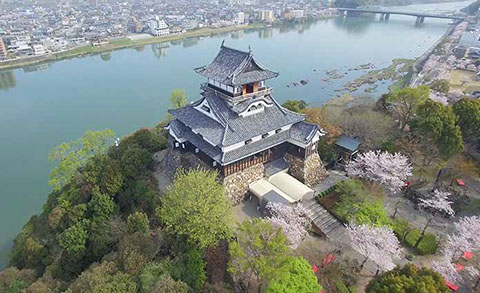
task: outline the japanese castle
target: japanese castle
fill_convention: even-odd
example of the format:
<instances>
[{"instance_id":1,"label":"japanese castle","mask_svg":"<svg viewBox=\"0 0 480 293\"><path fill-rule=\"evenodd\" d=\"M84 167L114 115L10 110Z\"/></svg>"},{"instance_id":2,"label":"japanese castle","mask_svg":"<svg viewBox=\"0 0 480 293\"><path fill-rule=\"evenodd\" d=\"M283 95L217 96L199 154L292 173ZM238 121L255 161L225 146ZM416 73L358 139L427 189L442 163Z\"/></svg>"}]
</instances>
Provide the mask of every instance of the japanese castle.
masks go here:
<instances>
[{"instance_id":1,"label":"japanese castle","mask_svg":"<svg viewBox=\"0 0 480 293\"><path fill-rule=\"evenodd\" d=\"M248 186L253 180L264 176L266 163L290 164L290 174L307 185L316 184L322 176L319 172L324 169L317 152L317 143L324 133L317 125L305 122L305 115L296 113L282 107L273 97L273 90L266 85L267 81L278 76L278 73L270 70L257 61L250 50L247 52L227 47L222 43L219 53L209 65L197 68L195 72L205 77L208 81L201 85L202 93L200 99L184 107L167 111L175 117L166 128L169 132L169 147L177 152L193 154L203 165L218 170L222 177L240 186L230 188L240 196L248 191ZM308 164L309 157L314 157L313 163Z\"/></svg>"}]
</instances>

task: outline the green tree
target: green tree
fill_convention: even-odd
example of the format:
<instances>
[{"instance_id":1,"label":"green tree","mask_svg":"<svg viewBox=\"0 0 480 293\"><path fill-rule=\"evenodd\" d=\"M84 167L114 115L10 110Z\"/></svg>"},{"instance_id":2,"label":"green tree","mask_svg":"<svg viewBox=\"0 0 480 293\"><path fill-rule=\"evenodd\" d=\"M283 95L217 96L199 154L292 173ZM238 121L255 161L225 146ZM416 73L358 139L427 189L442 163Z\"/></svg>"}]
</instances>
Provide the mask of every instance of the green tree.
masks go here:
<instances>
[{"instance_id":1,"label":"green tree","mask_svg":"<svg viewBox=\"0 0 480 293\"><path fill-rule=\"evenodd\" d=\"M419 106L427 100L429 96L429 88L426 86L420 86L416 88L406 88L391 92L386 97L386 103L389 104L391 110L394 116L399 122L400 131L403 132L408 123L415 115Z\"/></svg>"},{"instance_id":2,"label":"green tree","mask_svg":"<svg viewBox=\"0 0 480 293\"><path fill-rule=\"evenodd\" d=\"M302 257L298 258L291 257L284 265L282 269L286 271L284 274L270 282L266 291L268 293L295 293L299 292L306 293L318 293L322 289L318 282L310 264Z\"/></svg>"},{"instance_id":3,"label":"green tree","mask_svg":"<svg viewBox=\"0 0 480 293\"><path fill-rule=\"evenodd\" d=\"M459 126L457 124L457 117L450 106L445 106L438 102L432 100L428 100L420 106L417 111L417 116L410 123L413 131L422 141L428 152L432 144L437 147L441 155L445 158L449 158L453 155L463 151L463 144L461 131ZM430 149L430 153L434 153L434 151Z\"/></svg>"},{"instance_id":4,"label":"green tree","mask_svg":"<svg viewBox=\"0 0 480 293\"><path fill-rule=\"evenodd\" d=\"M257 280L261 288L272 280L282 276L284 272L280 270L289 259L288 253L290 252L287 240L281 231L273 226L267 221L256 218L252 220L248 219L242 222L237 229L237 240L229 243L231 260L229 266L229 271L238 279L248 282L253 278Z\"/></svg>"},{"instance_id":5,"label":"green tree","mask_svg":"<svg viewBox=\"0 0 480 293\"><path fill-rule=\"evenodd\" d=\"M160 262L152 262L147 264L143 269L140 275L139 274L140 288L142 293L147 293L152 292L154 285L165 275L171 276L169 275L172 265L169 261L165 260Z\"/></svg>"},{"instance_id":6,"label":"green tree","mask_svg":"<svg viewBox=\"0 0 480 293\"><path fill-rule=\"evenodd\" d=\"M368 286L366 292L371 293L393 293L412 292L431 293L450 292L443 278L439 273L427 268L418 268L412 264L407 264L402 268L398 267L390 271L384 273L371 281Z\"/></svg>"},{"instance_id":7,"label":"green tree","mask_svg":"<svg viewBox=\"0 0 480 293\"><path fill-rule=\"evenodd\" d=\"M137 287L135 283L128 274L120 272L114 262L103 262L103 263L95 265L82 273L70 286L72 293L83 292L110 293L108 292L123 293L132 293L137 292Z\"/></svg>"},{"instance_id":8,"label":"green tree","mask_svg":"<svg viewBox=\"0 0 480 293\"><path fill-rule=\"evenodd\" d=\"M231 203L226 196L224 186L217 181L217 173L211 171L199 170L180 170L176 175L173 185L162 198L162 206L157 209L157 215L160 221L164 222L168 230L178 235L185 237L191 245L202 249L216 245L219 240L228 238L231 234L233 220L232 219Z\"/></svg>"},{"instance_id":9,"label":"green tree","mask_svg":"<svg viewBox=\"0 0 480 293\"><path fill-rule=\"evenodd\" d=\"M305 101L301 100L288 100L282 104L283 107L289 110L299 113L307 108L307 104Z\"/></svg>"},{"instance_id":10,"label":"green tree","mask_svg":"<svg viewBox=\"0 0 480 293\"><path fill-rule=\"evenodd\" d=\"M135 212L131 214L130 214L127 219L127 224L128 232L131 233L139 232L145 234L149 232L149 222L148 218L146 214L142 212Z\"/></svg>"},{"instance_id":11,"label":"green tree","mask_svg":"<svg viewBox=\"0 0 480 293\"><path fill-rule=\"evenodd\" d=\"M185 255L176 262L172 268L172 277L182 280L184 282L197 292L201 292L206 280L206 275L205 271L206 267L206 264L200 251L196 249L190 249Z\"/></svg>"},{"instance_id":12,"label":"green tree","mask_svg":"<svg viewBox=\"0 0 480 293\"><path fill-rule=\"evenodd\" d=\"M431 89L435 91L441 93L446 94L448 93L450 89L450 85L448 81L449 80L442 79L438 79L433 81L432 81L429 86Z\"/></svg>"},{"instance_id":13,"label":"green tree","mask_svg":"<svg viewBox=\"0 0 480 293\"><path fill-rule=\"evenodd\" d=\"M387 216L386 211L383 205L380 201L376 201L372 203L366 201L362 202L354 205L356 210L351 219L356 223L360 225L365 224L377 227L387 226L391 225L389 218Z\"/></svg>"},{"instance_id":14,"label":"green tree","mask_svg":"<svg viewBox=\"0 0 480 293\"><path fill-rule=\"evenodd\" d=\"M59 239L59 245L71 255L78 256L82 256L86 251L86 244L88 237L88 231L87 227L90 223L86 220L77 223L70 227L60 234Z\"/></svg>"},{"instance_id":15,"label":"green tree","mask_svg":"<svg viewBox=\"0 0 480 293\"><path fill-rule=\"evenodd\" d=\"M170 99L171 105L173 109L177 109L186 106L187 104L186 94L184 89L174 89L170 94Z\"/></svg>"},{"instance_id":16,"label":"green tree","mask_svg":"<svg viewBox=\"0 0 480 293\"><path fill-rule=\"evenodd\" d=\"M151 159L151 154L145 149L133 147L125 151L121 158L121 162L123 167L123 171L124 175L130 177L134 178L138 176L143 173Z\"/></svg>"},{"instance_id":17,"label":"green tree","mask_svg":"<svg viewBox=\"0 0 480 293\"><path fill-rule=\"evenodd\" d=\"M156 293L186 293L190 290L189 289L188 285L181 281L180 280L176 281L169 275L167 274L163 274L165 275L160 276L159 280L156 282L152 288L152 290L147 292Z\"/></svg>"},{"instance_id":18,"label":"green tree","mask_svg":"<svg viewBox=\"0 0 480 293\"><path fill-rule=\"evenodd\" d=\"M480 139L480 99L472 99L464 98L457 102L453 105L453 109L455 113L458 117L458 125L460 126L464 139L468 141L472 141Z\"/></svg>"},{"instance_id":19,"label":"green tree","mask_svg":"<svg viewBox=\"0 0 480 293\"><path fill-rule=\"evenodd\" d=\"M115 135L115 133L109 129L101 131L87 131L80 139L65 143L63 143L56 147L50 152L48 157L50 161L59 161L59 165L54 168L50 174L49 184L56 190L60 189L68 183L69 183L79 168L83 166L87 163L88 159L96 155L104 154L111 143Z\"/></svg>"},{"instance_id":20,"label":"green tree","mask_svg":"<svg viewBox=\"0 0 480 293\"><path fill-rule=\"evenodd\" d=\"M18 293L25 292L25 290L30 284L34 282L36 278L36 272L32 269L27 269L19 270L14 267L10 267L0 271L0 292L11 293Z\"/></svg>"},{"instance_id":21,"label":"green tree","mask_svg":"<svg viewBox=\"0 0 480 293\"><path fill-rule=\"evenodd\" d=\"M92 198L88 204L88 210L93 220L102 221L107 221L114 212L116 206L112 198L105 194L94 194Z\"/></svg>"}]
</instances>

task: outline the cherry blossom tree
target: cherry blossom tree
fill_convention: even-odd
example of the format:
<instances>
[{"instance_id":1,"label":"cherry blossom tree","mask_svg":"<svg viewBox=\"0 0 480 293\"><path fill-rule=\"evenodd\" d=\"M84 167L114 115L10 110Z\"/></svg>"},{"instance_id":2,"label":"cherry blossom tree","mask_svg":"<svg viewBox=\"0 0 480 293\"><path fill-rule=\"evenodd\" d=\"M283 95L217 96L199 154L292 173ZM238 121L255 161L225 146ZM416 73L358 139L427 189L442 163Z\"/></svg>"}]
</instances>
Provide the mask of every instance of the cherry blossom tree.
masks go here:
<instances>
[{"instance_id":1,"label":"cherry blossom tree","mask_svg":"<svg viewBox=\"0 0 480 293\"><path fill-rule=\"evenodd\" d=\"M383 152L379 151L371 151L361 154L353 161L349 163L346 167L347 172L349 176L363 178L372 181L380 183L393 192L397 191L404 187L408 177L412 175L412 168L407 157L399 153L392 154L388 152Z\"/></svg>"},{"instance_id":2,"label":"cherry blossom tree","mask_svg":"<svg viewBox=\"0 0 480 293\"><path fill-rule=\"evenodd\" d=\"M269 202L266 206L266 210L268 214L268 220L274 227L281 228L289 243L292 249L296 249L300 243L305 237L307 235L307 231L310 225L310 221L306 215L306 209L301 205L291 206L279 203L275 203Z\"/></svg>"},{"instance_id":3,"label":"cherry blossom tree","mask_svg":"<svg viewBox=\"0 0 480 293\"><path fill-rule=\"evenodd\" d=\"M433 262L432 264L432 268L444 276L445 279L454 283L461 283L469 280L474 283L473 288L479 287L480 279L480 260L477 258L474 264L468 264L460 271L454 264L459 261L464 252L480 251L480 216L470 216L466 217L463 217L454 223L454 231L448 235L443 251L444 257L441 261Z\"/></svg>"},{"instance_id":4,"label":"cherry blossom tree","mask_svg":"<svg viewBox=\"0 0 480 293\"><path fill-rule=\"evenodd\" d=\"M399 242L393 231L386 227L374 227L363 224L365 225L348 224L347 229L348 235L350 236L352 248L364 256L365 260L360 264L360 269L362 269L368 259L372 260L378 267L387 270L395 268L394 259L399 258L401 251Z\"/></svg>"},{"instance_id":5,"label":"cherry blossom tree","mask_svg":"<svg viewBox=\"0 0 480 293\"><path fill-rule=\"evenodd\" d=\"M430 225L433 221L435 215L440 212L443 212L450 216L454 216L455 213L452 207L452 202L447 199L451 194L448 192L443 192L438 190L434 190L431 197L427 198L419 198L418 208L426 210L430 212L426 216L427 220L422 232L421 236L425 234L426 230ZM414 246L417 247L421 241L422 237L419 237L417 241Z\"/></svg>"}]
</instances>

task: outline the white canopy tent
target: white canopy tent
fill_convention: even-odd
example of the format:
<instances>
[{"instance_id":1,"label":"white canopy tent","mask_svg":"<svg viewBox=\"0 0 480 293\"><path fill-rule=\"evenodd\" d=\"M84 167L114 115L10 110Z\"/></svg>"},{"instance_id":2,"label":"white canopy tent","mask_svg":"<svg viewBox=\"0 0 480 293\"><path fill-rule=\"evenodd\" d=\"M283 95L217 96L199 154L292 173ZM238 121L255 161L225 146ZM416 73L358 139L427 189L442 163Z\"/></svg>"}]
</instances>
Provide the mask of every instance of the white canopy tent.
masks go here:
<instances>
[{"instance_id":1,"label":"white canopy tent","mask_svg":"<svg viewBox=\"0 0 480 293\"><path fill-rule=\"evenodd\" d=\"M278 173L267 179L261 179L257 181L250 184L249 189L251 192L261 200L263 200L264 196L268 193L272 191L284 198L289 203L294 203L302 200L305 196L309 196L313 197L314 191L290 175L286 173Z\"/></svg>"}]
</instances>

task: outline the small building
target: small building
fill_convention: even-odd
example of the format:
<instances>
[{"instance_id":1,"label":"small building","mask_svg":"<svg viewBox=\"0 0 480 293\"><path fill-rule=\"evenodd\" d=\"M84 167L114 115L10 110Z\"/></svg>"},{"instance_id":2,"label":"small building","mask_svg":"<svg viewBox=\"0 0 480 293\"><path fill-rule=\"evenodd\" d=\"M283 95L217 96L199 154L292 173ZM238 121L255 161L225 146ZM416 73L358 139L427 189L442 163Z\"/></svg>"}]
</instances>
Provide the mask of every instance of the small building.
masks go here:
<instances>
[{"instance_id":1,"label":"small building","mask_svg":"<svg viewBox=\"0 0 480 293\"><path fill-rule=\"evenodd\" d=\"M32 45L34 55L41 55L45 54L45 51L43 45L39 44L36 44Z\"/></svg>"},{"instance_id":2,"label":"small building","mask_svg":"<svg viewBox=\"0 0 480 293\"><path fill-rule=\"evenodd\" d=\"M3 60L7 59L7 50L2 38L0 38L0 60Z\"/></svg>"},{"instance_id":3,"label":"small building","mask_svg":"<svg viewBox=\"0 0 480 293\"><path fill-rule=\"evenodd\" d=\"M259 14L259 20L264 22L271 23L274 21L274 12L271 10L261 10Z\"/></svg>"},{"instance_id":4,"label":"small building","mask_svg":"<svg viewBox=\"0 0 480 293\"><path fill-rule=\"evenodd\" d=\"M339 166L343 167L348 164L351 160L355 159L355 157L358 152L358 148L361 143L361 141L357 138L352 137L342 134L336 143L336 154L335 165L339 165Z\"/></svg>"},{"instance_id":5,"label":"small building","mask_svg":"<svg viewBox=\"0 0 480 293\"><path fill-rule=\"evenodd\" d=\"M167 24L166 24L164 20L159 19L158 15L157 17L150 22L150 31L151 35L158 37L159 36L164 36L169 34L169 28Z\"/></svg>"},{"instance_id":6,"label":"small building","mask_svg":"<svg viewBox=\"0 0 480 293\"><path fill-rule=\"evenodd\" d=\"M220 51L210 64L194 70L208 80L201 87L203 91L200 99L184 107L167 111L176 118L167 125L169 133L169 147L173 153L184 153L184 159L177 159L177 162L185 162L187 157L191 158L193 154L202 167L217 170L223 179L228 195L234 203L238 203L247 193L251 183L264 178L266 163L282 158L290 165L289 174L308 186L316 185L326 174L317 150L318 141L325 133L317 125L305 122L305 116L285 109L274 98L272 89L267 86L266 81L278 76L277 72L271 71L256 60L251 51L246 52L224 46L223 42ZM189 164L188 168L196 164Z\"/></svg>"}]
</instances>

